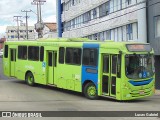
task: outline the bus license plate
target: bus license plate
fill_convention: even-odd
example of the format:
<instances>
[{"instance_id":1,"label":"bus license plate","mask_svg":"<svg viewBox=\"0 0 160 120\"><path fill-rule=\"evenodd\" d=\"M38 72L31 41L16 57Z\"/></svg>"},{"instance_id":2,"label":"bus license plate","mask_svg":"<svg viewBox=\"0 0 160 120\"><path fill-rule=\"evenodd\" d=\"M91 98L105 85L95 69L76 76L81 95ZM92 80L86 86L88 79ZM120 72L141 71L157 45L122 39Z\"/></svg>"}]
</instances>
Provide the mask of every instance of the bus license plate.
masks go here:
<instances>
[{"instance_id":1,"label":"bus license plate","mask_svg":"<svg viewBox=\"0 0 160 120\"><path fill-rule=\"evenodd\" d=\"M142 90L140 90L139 93L139 94L143 95L141 94L144 94L144 91Z\"/></svg>"}]
</instances>

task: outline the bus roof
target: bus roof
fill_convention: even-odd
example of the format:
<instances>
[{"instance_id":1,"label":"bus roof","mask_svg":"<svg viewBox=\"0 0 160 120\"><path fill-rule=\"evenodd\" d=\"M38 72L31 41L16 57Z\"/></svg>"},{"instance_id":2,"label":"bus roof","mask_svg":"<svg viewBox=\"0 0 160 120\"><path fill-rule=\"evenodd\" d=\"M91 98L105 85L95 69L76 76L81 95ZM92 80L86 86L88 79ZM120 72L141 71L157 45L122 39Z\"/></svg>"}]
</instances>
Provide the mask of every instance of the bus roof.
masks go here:
<instances>
[{"instance_id":1,"label":"bus roof","mask_svg":"<svg viewBox=\"0 0 160 120\"><path fill-rule=\"evenodd\" d=\"M39 45L44 46L42 45L49 46L72 46L79 47L77 46L81 47L84 43L89 44L99 44L101 48L109 48L122 50L122 51L126 49L123 49L127 47L125 46L130 44L130 45L134 44L141 45L149 45L149 43L145 43L133 42L115 42L112 40L98 41L100 40L90 40L86 38L51 38L47 39L41 38L43 39L40 39L32 41L28 40L29 41L8 41L4 42L7 44L18 45Z\"/></svg>"}]
</instances>

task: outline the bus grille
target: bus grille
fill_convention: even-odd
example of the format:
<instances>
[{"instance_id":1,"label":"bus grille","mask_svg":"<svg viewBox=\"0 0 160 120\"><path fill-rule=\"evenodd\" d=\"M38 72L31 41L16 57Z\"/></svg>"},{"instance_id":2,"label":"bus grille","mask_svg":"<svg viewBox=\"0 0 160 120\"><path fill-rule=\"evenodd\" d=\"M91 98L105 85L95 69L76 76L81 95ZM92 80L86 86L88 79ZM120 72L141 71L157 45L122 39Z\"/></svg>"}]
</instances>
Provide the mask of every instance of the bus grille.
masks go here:
<instances>
[{"instance_id":1,"label":"bus grille","mask_svg":"<svg viewBox=\"0 0 160 120\"><path fill-rule=\"evenodd\" d=\"M146 96L150 95L150 94L152 91L152 89L148 88L150 89L138 90L131 91L131 93L130 93L132 97Z\"/></svg>"}]
</instances>

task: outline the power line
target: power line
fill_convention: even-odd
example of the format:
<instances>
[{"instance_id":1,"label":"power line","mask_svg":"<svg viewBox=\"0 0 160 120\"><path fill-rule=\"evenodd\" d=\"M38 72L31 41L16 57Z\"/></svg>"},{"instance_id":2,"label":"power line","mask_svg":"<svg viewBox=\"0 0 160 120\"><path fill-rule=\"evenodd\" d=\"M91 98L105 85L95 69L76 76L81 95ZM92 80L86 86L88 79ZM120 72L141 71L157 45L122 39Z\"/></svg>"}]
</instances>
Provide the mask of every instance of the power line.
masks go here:
<instances>
[{"instance_id":1,"label":"power line","mask_svg":"<svg viewBox=\"0 0 160 120\"><path fill-rule=\"evenodd\" d=\"M26 36L28 41L28 20L29 16L27 15L29 11L30 13L31 11L32 10L26 11L28 10L21 10L21 12L25 12L26 14L25 19L26 17Z\"/></svg>"}]
</instances>

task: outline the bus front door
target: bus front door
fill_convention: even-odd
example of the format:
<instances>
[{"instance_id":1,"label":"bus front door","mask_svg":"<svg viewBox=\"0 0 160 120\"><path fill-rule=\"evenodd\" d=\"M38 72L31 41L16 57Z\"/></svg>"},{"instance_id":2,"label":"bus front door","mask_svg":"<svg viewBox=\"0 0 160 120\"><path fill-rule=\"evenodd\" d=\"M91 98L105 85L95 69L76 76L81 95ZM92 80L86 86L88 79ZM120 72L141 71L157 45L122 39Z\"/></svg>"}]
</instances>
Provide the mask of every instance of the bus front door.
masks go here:
<instances>
[{"instance_id":1,"label":"bus front door","mask_svg":"<svg viewBox=\"0 0 160 120\"><path fill-rule=\"evenodd\" d=\"M10 68L11 66L10 71L11 69L10 74L11 76L15 76L15 70L16 56L16 49L10 49Z\"/></svg>"},{"instance_id":2,"label":"bus front door","mask_svg":"<svg viewBox=\"0 0 160 120\"><path fill-rule=\"evenodd\" d=\"M56 69L57 63L56 64L57 58L57 52L55 51L48 51L48 84L54 85L52 84L54 84L55 76Z\"/></svg>"},{"instance_id":3,"label":"bus front door","mask_svg":"<svg viewBox=\"0 0 160 120\"><path fill-rule=\"evenodd\" d=\"M116 73L117 55L112 55L107 54L103 55L103 62L102 66L103 64L102 70L103 68L102 72L103 70L102 75L102 95L105 96L116 97Z\"/></svg>"}]
</instances>

